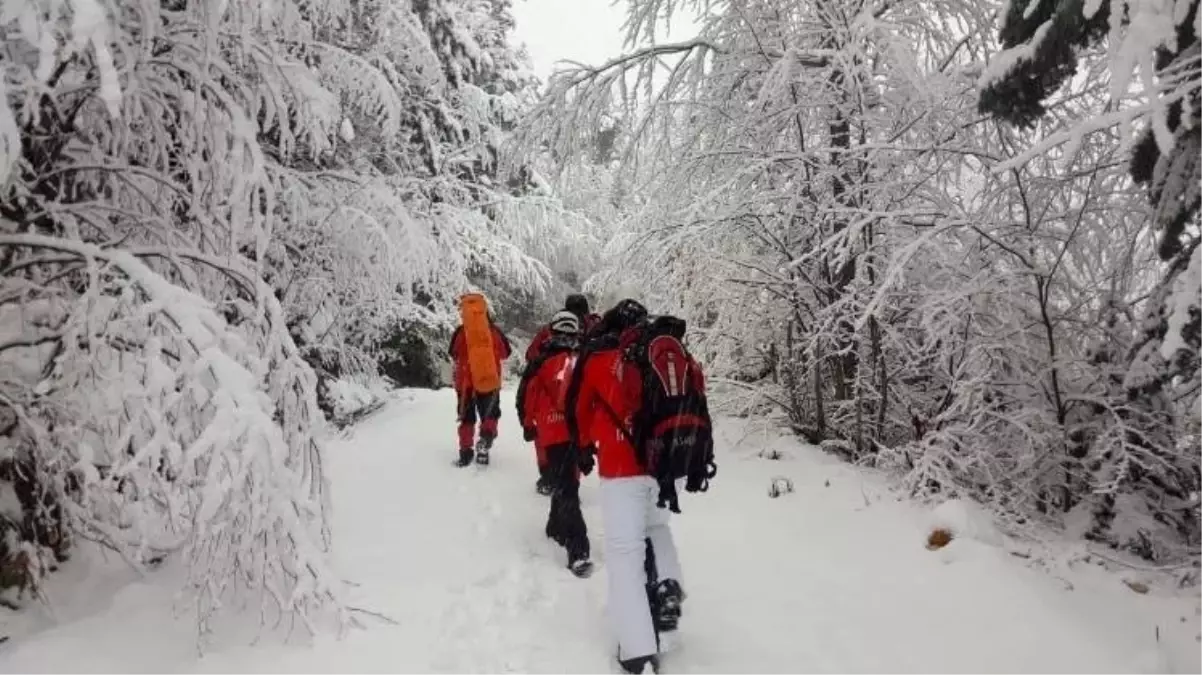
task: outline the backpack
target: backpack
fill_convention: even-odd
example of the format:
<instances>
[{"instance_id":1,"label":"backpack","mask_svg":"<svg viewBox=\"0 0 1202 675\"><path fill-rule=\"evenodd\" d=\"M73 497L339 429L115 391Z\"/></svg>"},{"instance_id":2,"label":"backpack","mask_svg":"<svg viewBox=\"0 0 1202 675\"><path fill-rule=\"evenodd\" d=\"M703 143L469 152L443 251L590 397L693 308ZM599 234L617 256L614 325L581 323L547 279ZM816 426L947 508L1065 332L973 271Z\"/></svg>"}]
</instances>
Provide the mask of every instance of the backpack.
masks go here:
<instances>
[{"instance_id":1,"label":"backpack","mask_svg":"<svg viewBox=\"0 0 1202 675\"><path fill-rule=\"evenodd\" d=\"M686 327L686 322L674 316L657 316L648 318L623 332L619 340L624 368L622 380L638 382L629 391L637 391L639 400L628 437L644 470L658 481L660 490L657 506L679 513L675 481L684 478L687 492L705 492L718 469L714 460L712 428L702 371L682 342Z\"/></svg>"},{"instance_id":2,"label":"backpack","mask_svg":"<svg viewBox=\"0 0 1202 675\"><path fill-rule=\"evenodd\" d=\"M554 335L544 341L534 359L527 364L521 376L515 402L519 424L525 427L528 423L523 414L529 383L548 360L555 355L565 351L574 352L579 349L579 338ZM574 361L568 361L569 374L574 365ZM565 377L564 387L566 388L569 377ZM552 394L548 391L548 395Z\"/></svg>"}]
</instances>

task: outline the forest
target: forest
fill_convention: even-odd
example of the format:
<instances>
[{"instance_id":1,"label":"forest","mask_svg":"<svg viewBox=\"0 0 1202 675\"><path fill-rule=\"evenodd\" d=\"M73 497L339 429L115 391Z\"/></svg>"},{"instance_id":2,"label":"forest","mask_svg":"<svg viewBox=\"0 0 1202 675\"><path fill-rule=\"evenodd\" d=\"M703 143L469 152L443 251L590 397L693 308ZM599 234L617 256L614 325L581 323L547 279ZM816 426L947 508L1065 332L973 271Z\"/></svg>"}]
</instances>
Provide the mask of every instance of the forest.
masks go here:
<instances>
[{"instance_id":1,"label":"forest","mask_svg":"<svg viewBox=\"0 0 1202 675\"><path fill-rule=\"evenodd\" d=\"M35 587L82 544L101 546L140 570L182 559L201 625L237 597L313 626L327 611L349 621L343 586L331 563L330 492L324 437L340 415L338 390L348 378L374 378L399 387L440 387L459 294L486 292L502 325L519 335L537 328L572 290L584 290L601 309L626 296L685 319L722 415L766 419L843 460L889 474L910 498L955 497L981 503L1012 533L1056 532L1156 566L1197 565L1202 545L1202 250L1202 54L1197 0L626 0L626 50L604 63L565 65L541 82L514 38L513 0L2 0L0 13L0 587ZM689 16L696 34L664 41L671 20Z\"/></svg>"}]
</instances>

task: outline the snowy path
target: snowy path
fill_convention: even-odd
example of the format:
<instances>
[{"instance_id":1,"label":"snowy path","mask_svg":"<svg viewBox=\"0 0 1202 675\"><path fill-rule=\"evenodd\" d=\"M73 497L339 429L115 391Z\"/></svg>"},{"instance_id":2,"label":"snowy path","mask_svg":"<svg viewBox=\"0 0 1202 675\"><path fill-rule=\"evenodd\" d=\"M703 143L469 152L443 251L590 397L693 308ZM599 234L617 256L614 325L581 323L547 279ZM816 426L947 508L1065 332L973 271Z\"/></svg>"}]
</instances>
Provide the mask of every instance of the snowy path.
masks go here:
<instances>
[{"instance_id":1,"label":"snowy path","mask_svg":"<svg viewBox=\"0 0 1202 675\"><path fill-rule=\"evenodd\" d=\"M881 486L847 466L781 439L773 444L793 451L780 463L754 458L755 440L744 439L740 450L720 449L720 473L709 495L685 495L675 526L689 594L681 630L682 648L665 662L665 672L1111 672L1198 671L1196 602L1186 599L1135 595L1109 576L1082 570L1071 593L1060 580L1033 570L998 548L962 539L937 554L924 550L925 516L918 508L896 502ZM330 448L338 558L341 574L357 583L352 600L399 621L396 627L367 619L369 628L307 646L271 644L226 647L197 660L190 621L169 619L170 579L151 579L123 586L107 601L72 608L58 592L59 625L0 645L0 671L389 672L612 672L610 644L604 621L605 580L595 477L587 478L581 493L599 567L592 580L577 580L564 570L562 552L542 536L547 499L534 493L533 452L514 432L511 391L507 395L492 467L453 469L453 395L447 391L401 391L397 400ZM764 494L774 474L791 476L797 491L775 501ZM120 574L85 580L68 568L59 584L113 584ZM1158 623L1167 647L1156 650L1153 635ZM736 433L739 425L728 422L723 433ZM233 631L245 643L254 633Z\"/></svg>"}]
</instances>

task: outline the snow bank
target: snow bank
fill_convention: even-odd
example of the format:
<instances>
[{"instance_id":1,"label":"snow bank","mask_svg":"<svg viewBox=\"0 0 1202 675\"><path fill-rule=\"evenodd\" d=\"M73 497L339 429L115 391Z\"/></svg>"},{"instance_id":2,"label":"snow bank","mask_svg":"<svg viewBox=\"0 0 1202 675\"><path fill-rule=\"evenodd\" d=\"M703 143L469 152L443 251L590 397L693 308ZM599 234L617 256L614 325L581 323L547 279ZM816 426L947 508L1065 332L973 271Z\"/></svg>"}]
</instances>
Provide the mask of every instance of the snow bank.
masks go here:
<instances>
[{"instance_id":1,"label":"snow bank","mask_svg":"<svg viewBox=\"0 0 1202 675\"><path fill-rule=\"evenodd\" d=\"M665 672L1198 672L1196 597L1134 593L1099 566L1058 570L1076 589L1010 555L962 555L954 565L920 545L930 522L947 526L963 538L948 550L981 553L986 547L964 545L994 538L991 522L973 504L951 500L932 511L890 494L882 475L862 471L747 420L717 420L719 474L706 495L682 494L683 515L672 518L688 594L678 649L665 658ZM175 586L156 572L116 593L81 587L60 593L75 569L50 579L60 621L35 635L26 632L0 647L0 672L613 672L613 649L607 634L605 560L596 474L583 480L580 496L599 572L583 581L566 572L563 551L543 535L548 501L534 492L535 455L506 416L488 469L452 469L455 397L451 390L402 390L384 413L359 426L353 438L334 440L328 463L334 490L339 569L353 582L349 602L397 623L363 614L365 629L290 646L268 638L251 647L235 640L197 660L191 624L172 620L167 602ZM788 474L798 487L788 499L768 499L763 488L777 474ZM757 456L767 446L791 450L773 462ZM505 389L503 407L511 410L513 390Z\"/></svg>"},{"instance_id":2,"label":"snow bank","mask_svg":"<svg viewBox=\"0 0 1202 675\"><path fill-rule=\"evenodd\" d=\"M336 419L343 419L387 397L391 386L381 377L373 376L354 375L337 379L329 384L329 395L333 405L333 411Z\"/></svg>"}]
</instances>

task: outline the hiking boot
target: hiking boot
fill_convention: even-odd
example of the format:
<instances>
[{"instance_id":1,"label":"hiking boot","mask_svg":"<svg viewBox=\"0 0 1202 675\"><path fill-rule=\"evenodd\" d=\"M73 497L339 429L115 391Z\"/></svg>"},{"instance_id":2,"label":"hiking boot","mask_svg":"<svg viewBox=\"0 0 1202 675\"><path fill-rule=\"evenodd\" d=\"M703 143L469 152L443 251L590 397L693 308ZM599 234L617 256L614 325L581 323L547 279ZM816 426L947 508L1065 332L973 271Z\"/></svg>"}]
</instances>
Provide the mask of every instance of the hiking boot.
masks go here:
<instances>
[{"instance_id":1,"label":"hiking boot","mask_svg":"<svg viewBox=\"0 0 1202 675\"><path fill-rule=\"evenodd\" d=\"M460 467L465 467L471 464L474 458L474 452L472 448L461 448L459 451L459 458L457 464Z\"/></svg>"},{"instance_id":2,"label":"hiking boot","mask_svg":"<svg viewBox=\"0 0 1202 675\"><path fill-rule=\"evenodd\" d=\"M647 673L658 673L658 659L655 654L646 656L623 660L619 659L619 664L624 672L636 675Z\"/></svg>"},{"instance_id":3,"label":"hiking boot","mask_svg":"<svg viewBox=\"0 0 1202 675\"><path fill-rule=\"evenodd\" d=\"M667 632L676 630L682 611L683 591L678 582L672 579L666 579L657 584L652 593L651 609L656 632Z\"/></svg>"},{"instance_id":4,"label":"hiking boot","mask_svg":"<svg viewBox=\"0 0 1202 675\"><path fill-rule=\"evenodd\" d=\"M481 435L476 445L475 458L476 462L481 465L485 465L489 464L489 452L495 437Z\"/></svg>"},{"instance_id":5,"label":"hiking boot","mask_svg":"<svg viewBox=\"0 0 1202 675\"><path fill-rule=\"evenodd\" d=\"M571 573L582 579L593 574L593 561L589 560L589 552L587 546L576 545L573 541L571 546L565 546L567 549L567 569L570 569Z\"/></svg>"},{"instance_id":6,"label":"hiking boot","mask_svg":"<svg viewBox=\"0 0 1202 675\"><path fill-rule=\"evenodd\" d=\"M593 568L593 562L586 556L569 560L568 567L569 571L574 575L580 578L586 578L592 574Z\"/></svg>"}]
</instances>

